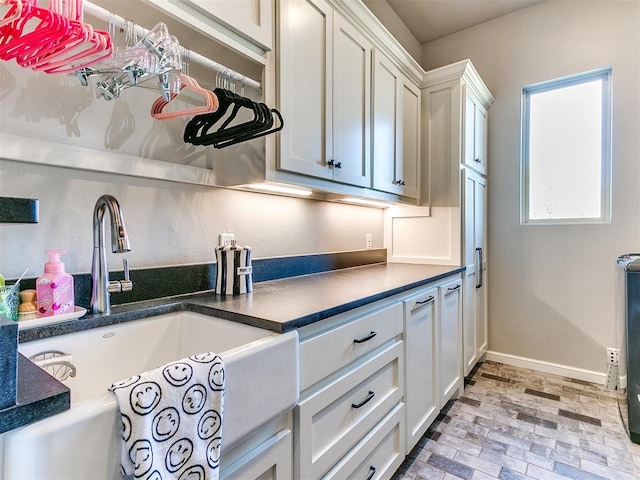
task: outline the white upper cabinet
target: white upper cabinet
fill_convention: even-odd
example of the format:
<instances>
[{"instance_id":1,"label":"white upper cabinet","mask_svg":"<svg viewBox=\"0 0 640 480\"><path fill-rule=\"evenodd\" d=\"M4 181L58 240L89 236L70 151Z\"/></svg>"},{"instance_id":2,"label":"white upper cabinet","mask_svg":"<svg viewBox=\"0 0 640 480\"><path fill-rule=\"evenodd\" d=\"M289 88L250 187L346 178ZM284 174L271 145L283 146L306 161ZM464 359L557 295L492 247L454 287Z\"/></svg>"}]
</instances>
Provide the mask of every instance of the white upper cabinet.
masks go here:
<instances>
[{"instance_id":1,"label":"white upper cabinet","mask_svg":"<svg viewBox=\"0 0 640 480\"><path fill-rule=\"evenodd\" d=\"M280 3L279 86L282 112L287 125L281 134L281 142L279 168L288 171L357 186L368 187L370 182L370 122L371 44L366 37L322 0L291 0Z\"/></svg>"},{"instance_id":2,"label":"white upper cabinet","mask_svg":"<svg viewBox=\"0 0 640 480\"><path fill-rule=\"evenodd\" d=\"M370 111L371 65L372 45L364 35L338 14L334 12L334 55L333 98L333 159L334 180L348 184L367 187L370 183Z\"/></svg>"},{"instance_id":3,"label":"white upper cabinet","mask_svg":"<svg viewBox=\"0 0 640 480\"><path fill-rule=\"evenodd\" d=\"M333 115L332 110L333 102L332 75L333 11L331 6L322 0L293 0L280 3L279 79L281 96L280 107L287 126L280 134L280 147L279 168L285 170L330 180L334 174L327 163L332 152L332 130L329 122Z\"/></svg>"},{"instance_id":4,"label":"white upper cabinet","mask_svg":"<svg viewBox=\"0 0 640 480\"><path fill-rule=\"evenodd\" d=\"M487 175L487 110L473 93L467 91L465 98L465 108L464 110L465 120L464 164L484 175Z\"/></svg>"},{"instance_id":5,"label":"white upper cabinet","mask_svg":"<svg viewBox=\"0 0 640 480\"><path fill-rule=\"evenodd\" d=\"M197 9L207 16L224 25L236 33L250 40L267 51L271 50L273 46L273 0L181 0Z\"/></svg>"},{"instance_id":6,"label":"white upper cabinet","mask_svg":"<svg viewBox=\"0 0 640 480\"><path fill-rule=\"evenodd\" d=\"M373 124L372 128L373 162L373 188L415 199L419 198L420 138L419 132L420 122L420 89L405 77L395 65L384 55L379 50L375 50L373 60L374 64L373 89Z\"/></svg>"}]
</instances>

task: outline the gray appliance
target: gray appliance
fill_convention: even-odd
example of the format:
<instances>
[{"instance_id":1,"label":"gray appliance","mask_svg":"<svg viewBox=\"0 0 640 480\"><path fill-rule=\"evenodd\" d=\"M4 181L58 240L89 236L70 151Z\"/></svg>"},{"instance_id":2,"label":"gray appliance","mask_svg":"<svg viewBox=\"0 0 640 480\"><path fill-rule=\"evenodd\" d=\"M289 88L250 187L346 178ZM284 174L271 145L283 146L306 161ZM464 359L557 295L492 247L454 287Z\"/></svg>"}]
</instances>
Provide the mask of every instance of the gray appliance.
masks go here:
<instances>
[{"instance_id":1,"label":"gray appliance","mask_svg":"<svg viewBox=\"0 0 640 480\"><path fill-rule=\"evenodd\" d=\"M620 364L618 370L618 404L622 420L631 440L635 443L640 443L640 254L628 254L617 258L616 312L617 335L618 347L620 351Z\"/></svg>"}]
</instances>

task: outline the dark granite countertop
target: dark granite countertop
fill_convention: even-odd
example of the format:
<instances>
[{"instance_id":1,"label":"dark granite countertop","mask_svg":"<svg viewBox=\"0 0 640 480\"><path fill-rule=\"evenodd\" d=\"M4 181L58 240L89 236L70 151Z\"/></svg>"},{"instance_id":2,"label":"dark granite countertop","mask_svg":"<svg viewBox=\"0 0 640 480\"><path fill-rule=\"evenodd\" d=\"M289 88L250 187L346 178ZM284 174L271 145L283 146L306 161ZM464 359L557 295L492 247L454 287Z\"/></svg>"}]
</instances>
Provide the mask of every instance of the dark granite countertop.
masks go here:
<instances>
[{"instance_id":1,"label":"dark granite countertop","mask_svg":"<svg viewBox=\"0 0 640 480\"><path fill-rule=\"evenodd\" d=\"M24 342L138 319L166 313L188 310L238 322L281 333L293 330L340 313L359 307L463 271L463 267L391 263L386 263L343 269L329 272L255 283L253 293L231 297L221 297L211 291L113 306L110 315L88 314L79 319L21 330L19 334L19 341Z\"/></svg>"},{"instance_id":2,"label":"dark granite countertop","mask_svg":"<svg viewBox=\"0 0 640 480\"><path fill-rule=\"evenodd\" d=\"M19 330L19 343L135 320L178 311L193 311L258 327L281 333L297 329L315 322L441 279L463 271L465 267L385 263L350 268L256 283L252 293L233 297L221 297L211 291L163 298L113 306L110 315L88 314L79 319L53 324ZM14 407L0 411L0 433L69 409L70 395L69 389L20 355L18 369L18 404Z\"/></svg>"}]
</instances>

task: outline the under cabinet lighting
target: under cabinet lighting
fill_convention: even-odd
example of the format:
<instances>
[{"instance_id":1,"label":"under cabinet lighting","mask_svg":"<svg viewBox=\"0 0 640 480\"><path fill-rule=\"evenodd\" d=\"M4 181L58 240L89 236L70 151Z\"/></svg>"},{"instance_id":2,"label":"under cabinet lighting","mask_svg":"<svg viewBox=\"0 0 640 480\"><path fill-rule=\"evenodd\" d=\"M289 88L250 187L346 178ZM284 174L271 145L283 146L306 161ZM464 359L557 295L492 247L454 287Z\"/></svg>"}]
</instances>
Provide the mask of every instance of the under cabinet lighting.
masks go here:
<instances>
[{"instance_id":1,"label":"under cabinet lighting","mask_svg":"<svg viewBox=\"0 0 640 480\"><path fill-rule=\"evenodd\" d=\"M283 185L278 185L266 183L260 183L254 184L247 185L248 188L261 191L272 193L276 193L292 195L303 196L308 196L312 195L313 191L311 190L296 187L292 187Z\"/></svg>"},{"instance_id":2,"label":"under cabinet lighting","mask_svg":"<svg viewBox=\"0 0 640 480\"><path fill-rule=\"evenodd\" d=\"M389 208L393 206L392 204L383 202L366 199L359 198L355 197L348 197L346 198L340 199L341 202L355 204L365 206L381 208Z\"/></svg>"}]
</instances>

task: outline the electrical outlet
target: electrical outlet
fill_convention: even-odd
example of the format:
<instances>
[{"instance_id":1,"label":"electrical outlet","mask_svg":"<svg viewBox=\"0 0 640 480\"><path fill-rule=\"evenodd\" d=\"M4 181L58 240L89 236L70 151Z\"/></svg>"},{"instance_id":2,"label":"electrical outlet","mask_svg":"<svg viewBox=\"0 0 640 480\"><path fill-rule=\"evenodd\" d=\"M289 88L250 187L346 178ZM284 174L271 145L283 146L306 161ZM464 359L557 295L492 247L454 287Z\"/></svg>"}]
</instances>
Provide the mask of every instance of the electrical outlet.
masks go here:
<instances>
[{"instance_id":1,"label":"electrical outlet","mask_svg":"<svg viewBox=\"0 0 640 480\"><path fill-rule=\"evenodd\" d=\"M372 234L368 233L366 235L366 249L371 249L372 247Z\"/></svg>"},{"instance_id":2,"label":"electrical outlet","mask_svg":"<svg viewBox=\"0 0 640 480\"><path fill-rule=\"evenodd\" d=\"M233 233L223 233L219 234L219 246L224 246L231 245L232 243L235 238Z\"/></svg>"},{"instance_id":3,"label":"electrical outlet","mask_svg":"<svg viewBox=\"0 0 640 480\"><path fill-rule=\"evenodd\" d=\"M611 365L619 365L620 363L620 350L616 348L611 347L607 347L607 363Z\"/></svg>"},{"instance_id":4,"label":"electrical outlet","mask_svg":"<svg viewBox=\"0 0 640 480\"><path fill-rule=\"evenodd\" d=\"M618 389L618 365L608 364L607 367L606 384L607 388L612 389Z\"/></svg>"}]
</instances>

